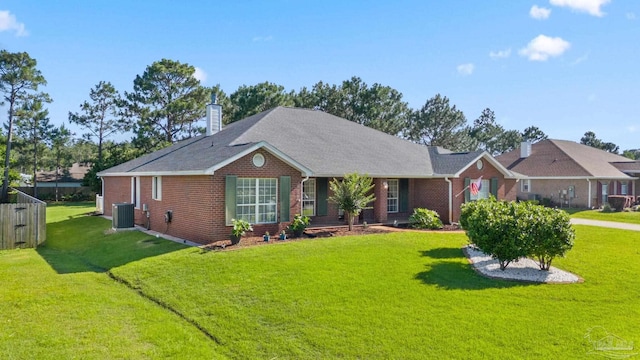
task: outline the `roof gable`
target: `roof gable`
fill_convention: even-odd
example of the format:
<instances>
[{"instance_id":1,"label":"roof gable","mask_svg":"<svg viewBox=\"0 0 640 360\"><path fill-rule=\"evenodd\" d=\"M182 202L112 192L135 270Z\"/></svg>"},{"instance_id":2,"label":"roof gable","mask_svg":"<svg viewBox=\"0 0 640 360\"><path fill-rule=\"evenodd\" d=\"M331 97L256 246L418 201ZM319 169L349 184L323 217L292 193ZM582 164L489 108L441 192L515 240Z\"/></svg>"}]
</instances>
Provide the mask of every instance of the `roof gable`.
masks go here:
<instances>
[{"instance_id":1,"label":"roof gable","mask_svg":"<svg viewBox=\"0 0 640 360\"><path fill-rule=\"evenodd\" d=\"M603 178L628 178L628 176L616 168L612 163L618 161L632 161L621 156L588 146L565 140L559 140L547 139L532 145L531 154L525 158L520 158L520 148L496 157L498 161L508 169L532 177L568 177Z\"/></svg>"}]
</instances>

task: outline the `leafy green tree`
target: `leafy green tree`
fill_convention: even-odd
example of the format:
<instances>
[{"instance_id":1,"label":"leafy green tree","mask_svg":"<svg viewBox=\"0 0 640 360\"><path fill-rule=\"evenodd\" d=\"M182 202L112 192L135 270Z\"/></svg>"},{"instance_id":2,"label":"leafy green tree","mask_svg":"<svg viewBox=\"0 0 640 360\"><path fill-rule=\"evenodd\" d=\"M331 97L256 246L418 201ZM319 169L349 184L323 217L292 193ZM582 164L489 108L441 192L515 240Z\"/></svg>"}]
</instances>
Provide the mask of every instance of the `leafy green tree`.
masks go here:
<instances>
[{"instance_id":1,"label":"leafy green tree","mask_svg":"<svg viewBox=\"0 0 640 360\"><path fill-rule=\"evenodd\" d=\"M407 103L402 100L402 94L393 88L376 83L369 87L361 78L355 76L350 79L343 81L340 86L326 84L321 81L314 85L311 90L303 88L294 96L295 106L321 110L336 116L394 135L399 135L407 125L408 118L411 112Z\"/></svg>"},{"instance_id":2,"label":"leafy green tree","mask_svg":"<svg viewBox=\"0 0 640 360\"><path fill-rule=\"evenodd\" d=\"M110 136L123 131L125 126L120 117L120 110L119 106L122 102L118 93L110 82L100 81L95 87L91 89L89 95L91 102L85 101L80 105L81 112L69 113L68 117L70 122L78 125L88 131L84 136L87 139L96 138L98 147L97 150L97 163L102 163L103 157L103 142Z\"/></svg>"},{"instance_id":3,"label":"leafy green tree","mask_svg":"<svg viewBox=\"0 0 640 360\"><path fill-rule=\"evenodd\" d=\"M623 155L625 157L635 160L640 160L640 149L630 149L628 150L624 150Z\"/></svg>"},{"instance_id":4,"label":"leafy green tree","mask_svg":"<svg viewBox=\"0 0 640 360\"><path fill-rule=\"evenodd\" d=\"M111 141L107 141L104 145L105 152L103 162L102 164L94 164L91 168L85 175L83 179L83 186L89 186L94 193L102 194L102 185L101 180L97 177L97 173L101 171L120 164L138 157L138 152L131 142L127 142L115 143Z\"/></svg>"},{"instance_id":5,"label":"leafy green tree","mask_svg":"<svg viewBox=\"0 0 640 360\"><path fill-rule=\"evenodd\" d=\"M533 143L531 144L536 143L540 141L548 139L548 136L541 130L537 127L533 126L529 126L531 127L528 127L521 133L522 141L527 141Z\"/></svg>"},{"instance_id":6,"label":"leafy green tree","mask_svg":"<svg viewBox=\"0 0 640 360\"><path fill-rule=\"evenodd\" d=\"M29 56L27 52L17 53L11 53L5 50L0 50L0 92L3 93L3 99L8 105L8 119L5 125L7 130L6 141L4 171L2 190L0 194L0 202L8 202L8 188L10 180L9 176L11 157L11 149L13 133L13 129L16 107L19 100L25 97L29 93L37 91L40 85L46 85L46 81L39 70L36 69L37 62Z\"/></svg>"},{"instance_id":7,"label":"leafy green tree","mask_svg":"<svg viewBox=\"0 0 640 360\"><path fill-rule=\"evenodd\" d=\"M242 85L236 91L230 95L231 111L231 116L229 123L243 119L247 117L270 109L279 106L294 106L293 96L285 91L283 86L268 82L264 82L252 86Z\"/></svg>"},{"instance_id":8,"label":"leafy green tree","mask_svg":"<svg viewBox=\"0 0 640 360\"><path fill-rule=\"evenodd\" d=\"M501 137L505 131L503 127L496 122L495 118L495 114L491 109L487 108L482 111L480 116L474 121L472 128L469 135L477 142L477 148L486 151L491 154L500 153L501 147Z\"/></svg>"},{"instance_id":9,"label":"leafy green tree","mask_svg":"<svg viewBox=\"0 0 640 360\"><path fill-rule=\"evenodd\" d=\"M51 102L47 94L38 94L38 95L25 97L21 102L20 106L16 113L16 133L24 142L25 154L28 154L31 160L33 179L32 185L33 189L33 196L37 198L37 187L36 174L39 167L40 156L50 141L52 132L54 127L49 121L48 114L48 110L44 108L43 102Z\"/></svg>"},{"instance_id":10,"label":"leafy green tree","mask_svg":"<svg viewBox=\"0 0 640 360\"><path fill-rule=\"evenodd\" d=\"M70 148L72 140L72 134L70 130L66 128L64 124L52 130L51 137L51 145L53 153L55 157L56 165L55 194L55 202L59 200L58 184L59 178L59 172L61 168L70 165L71 155Z\"/></svg>"},{"instance_id":11,"label":"leafy green tree","mask_svg":"<svg viewBox=\"0 0 640 360\"><path fill-rule=\"evenodd\" d=\"M404 137L414 142L430 146L440 146L451 150L460 151L468 150L472 142L472 139L469 134L471 129L466 125L466 119L462 111L457 109L455 105L451 106L448 98L438 94L426 101L425 105L411 115L408 126L405 130Z\"/></svg>"},{"instance_id":12,"label":"leafy green tree","mask_svg":"<svg viewBox=\"0 0 640 360\"><path fill-rule=\"evenodd\" d=\"M358 216L362 210L372 208L368 205L376 200L372 191L374 187L373 179L366 175L361 175L354 173L345 175L342 180L333 179L329 184L332 195L327 199L332 202L338 205L339 209L342 209L346 215L350 232L352 230L354 218Z\"/></svg>"},{"instance_id":13,"label":"leafy green tree","mask_svg":"<svg viewBox=\"0 0 640 360\"><path fill-rule=\"evenodd\" d=\"M190 65L171 60L163 59L147 67L143 74L136 76L132 93L125 92L123 106L125 119L132 121L131 127L135 135L133 143L142 155L169 145L176 141L193 136L194 123L205 116L205 108L209 100L210 90L202 86L194 76L195 68Z\"/></svg>"},{"instance_id":14,"label":"leafy green tree","mask_svg":"<svg viewBox=\"0 0 640 360\"><path fill-rule=\"evenodd\" d=\"M618 154L619 147L613 143L609 142L605 142L597 138L595 133L591 131L587 131L581 139L580 142L581 144L589 146L603 150L611 153Z\"/></svg>"}]
</instances>

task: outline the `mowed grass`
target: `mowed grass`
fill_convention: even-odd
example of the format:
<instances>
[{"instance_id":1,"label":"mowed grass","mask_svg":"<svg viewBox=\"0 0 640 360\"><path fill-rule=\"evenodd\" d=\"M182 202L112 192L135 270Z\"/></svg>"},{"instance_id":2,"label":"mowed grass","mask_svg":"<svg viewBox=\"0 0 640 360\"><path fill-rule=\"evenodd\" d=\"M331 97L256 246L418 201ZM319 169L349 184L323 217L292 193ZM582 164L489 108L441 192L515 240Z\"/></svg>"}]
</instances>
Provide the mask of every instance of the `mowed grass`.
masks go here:
<instances>
[{"instance_id":1,"label":"mowed grass","mask_svg":"<svg viewBox=\"0 0 640 360\"><path fill-rule=\"evenodd\" d=\"M108 235L103 232L111 225L105 219L83 216L93 208L85 203L73 206L49 206L48 211L48 241L36 250L28 249L0 251L0 353L2 359L123 359L192 358L189 353L198 358L217 358L215 345L189 323L142 297L134 291L110 278L107 271L112 267L182 249L180 245L155 239L138 232Z\"/></svg>"},{"instance_id":2,"label":"mowed grass","mask_svg":"<svg viewBox=\"0 0 640 360\"><path fill-rule=\"evenodd\" d=\"M190 249L148 259L113 269L113 273L152 298L160 299L214 335L223 346L224 354L232 358L346 358L409 359L442 358L454 359L487 358L515 359L530 358L585 358L594 346L584 338L590 328L599 326L624 339L640 344L640 279L640 233L578 226L575 249L564 259L558 259L554 265L583 276L585 283L566 285L536 285L487 279L474 272L459 248L467 241L464 234L404 233L312 240L244 249L240 251L208 252Z\"/></svg>"},{"instance_id":3,"label":"mowed grass","mask_svg":"<svg viewBox=\"0 0 640 360\"><path fill-rule=\"evenodd\" d=\"M600 326L619 337L640 345L640 278L640 232L577 226L576 245L566 258L556 260L554 265L582 276L585 283L566 285L537 285L487 279L476 274L459 249L467 242L463 234L405 232L369 236L319 239L281 243L232 251L202 251L134 232L104 234L110 223L101 218L79 216L87 209L50 207L47 245L38 249L0 252L0 280L4 285L0 290L1 317L0 352L4 358L77 358L300 359L351 358L355 359L496 358L506 359L585 358L595 349L585 336L589 329Z\"/></svg>"},{"instance_id":4,"label":"mowed grass","mask_svg":"<svg viewBox=\"0 0 640 360\"><path fill-rule=\"evenodd\" d=\"M605 213L598 210L584 210L582 211L578 211L571 214L571 217L596 220L609 221L628 223L636 224L640 224L640 212L615 212Z\"/></svg>"}]
</instances>

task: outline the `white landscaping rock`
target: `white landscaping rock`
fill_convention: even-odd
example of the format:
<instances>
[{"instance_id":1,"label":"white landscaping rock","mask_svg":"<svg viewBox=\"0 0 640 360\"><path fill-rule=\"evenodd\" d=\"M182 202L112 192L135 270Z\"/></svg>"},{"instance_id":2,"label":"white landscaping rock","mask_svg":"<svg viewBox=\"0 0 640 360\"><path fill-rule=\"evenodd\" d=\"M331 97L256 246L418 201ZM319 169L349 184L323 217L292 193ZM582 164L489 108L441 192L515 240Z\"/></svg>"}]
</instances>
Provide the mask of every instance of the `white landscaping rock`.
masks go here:
<instances>
[{"instance_id":1,"label":"white landscaping rock","mask_svg":"<svg viewBox=\"0 0 640 360\"><path fill-rule=\"evenodd\" d=\"M467 257L476 270L487 277L521 281L545 283L575 283L583 281L578 276L551 266L548 272L540 270L537 262L530 259L520 259L510 263L504 271L500 270L500 266L498 260L493 258L471 245L464 247L463 249Z\"/></svg>"}]
</instances>

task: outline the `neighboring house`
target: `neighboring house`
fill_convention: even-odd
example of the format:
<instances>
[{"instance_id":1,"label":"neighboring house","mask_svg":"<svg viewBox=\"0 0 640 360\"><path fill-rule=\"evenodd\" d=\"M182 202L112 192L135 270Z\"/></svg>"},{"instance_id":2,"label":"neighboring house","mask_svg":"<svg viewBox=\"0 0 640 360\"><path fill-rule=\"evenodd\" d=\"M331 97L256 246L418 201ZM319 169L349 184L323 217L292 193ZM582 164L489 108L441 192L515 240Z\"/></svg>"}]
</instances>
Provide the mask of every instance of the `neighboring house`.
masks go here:
<instances>
[{"instance_id":1,"label":"neighboring house","mask_svg":"<svg viewBox=\"0 0 640 360\"><path fill-rule=\"evenodd\" d=\"M376 199L371 209L365 210L359 220L373 223L406 222L415 207L424 207L437 211L445 223L458 221L461 203L493 194L500 199L515 199L516 177L486 152L453 153L442 148L422 146L320 111L294 108L278 107L233 123L222 129L219 104L208 105L207 134L180 142L166 148L103 171L98 174L102 179L105 215L112 216L112 203L134 203L135 223L145 225L157 231L202 243L228 239L232 218L242 218L254 224L254 233L275 232L286 228L296 213L311 216L313 226L344 224L336 205L328 202L330 181L350 173L367 174L374 179ZM482 176L482 189L476 196L464 191L465 186ZM172 213L167 223L167 212Z\"/></svg>"},{"instance_id":2,"label":"neighboring house","mask_svg":"<svg viewBox=\"0 0 640 360\"><path fill-rule=\"evenodd\" d=\"M499 162L508 169L524 176L517 189L517 198L522 199L548 199L556 205L591 208L600 206L606 203L609 195L622 195L635 197L640 194L640 184L638 180L640 176L640 161L636 161L592 147L565 140L545 140L534 144L523 143L521 147L515 150L496 157Z\"/></svg>"},{"instance_id":3,"label":"neighboring house","mask_svg":"<svg viewBox=\"0 0 640 360\"><path fill-rule=\"evenodd\" d=\"M74 188L81 187L85 174L91 169L91 164L81 163L74 163L71 167L57 171L36 172L36 184L38 188L56 187L61 188Z\"/></svg>"}]
</instances>

